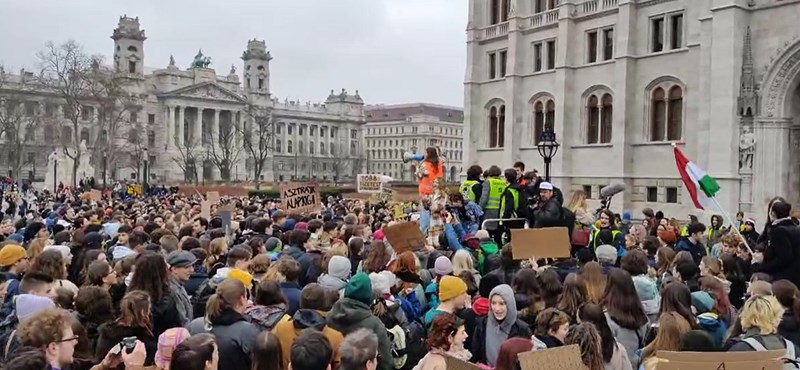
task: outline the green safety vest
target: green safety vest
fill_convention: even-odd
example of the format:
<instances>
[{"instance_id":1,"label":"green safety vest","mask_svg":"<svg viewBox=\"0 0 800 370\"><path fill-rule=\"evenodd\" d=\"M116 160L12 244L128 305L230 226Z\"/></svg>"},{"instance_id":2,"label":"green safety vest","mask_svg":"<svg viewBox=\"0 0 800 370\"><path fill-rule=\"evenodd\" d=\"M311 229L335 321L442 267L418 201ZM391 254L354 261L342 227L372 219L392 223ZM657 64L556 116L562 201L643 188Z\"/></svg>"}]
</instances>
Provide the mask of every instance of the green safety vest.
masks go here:
<instances>
[{"instance_id":1,"label":"green safety vest","mask_svg":"<svg viewBox=\"0 0 800 370\"><path fill-rule=\"evenodd\" d=\"M601 229L595 229L593 233L592 243L594 251L598 247L597 243L599 232L600 234ZM612 230L612 236L613 240L612 243L616 241L617 237L620 233L620 231L618 230ZM611 245L615 247L616 248L620 247L617 245Z\"/></svg>"},{"instance_id":2,"label":"green safety vest","mask_svg":"<svg viewBox=\"0 0 800 370\"><path fill-rule=\"evenodd\" d=\"M473 185L480 183L475 180L465 180L461 185L459 189L460 192L463 196L465 200L470 200L474 202L477 200L477 197L473 190Z\"/></svg>"},{"instance_id":3,"label":"green safety vest","mask_svg":"<svg viewBox=\"0 0 800 370\"><path fill-rule=\"evenodd\" d=\"M489 191L488 200L485 209L488 210L499 210L503 191L507 185L506 184L505 180L498 178L490 178L486 180L484 185L489 184Z\"/></svg>"},{"instance_id":4,"label":"green safety vest","mask_svg":"<svg viewBox=\"0 0 800 370\"><path fill-rule=\"evenodd\" d=\"M507 186L503 193L507 191L512 195L513 201L513 207L511 210L511 218L517 218L516 211L519 206L519 190L511 188ZM499 217L501 218L505 218L507 204L506 203L506 196L502 196L501 201Z\"/></svg>"}]
</instances>

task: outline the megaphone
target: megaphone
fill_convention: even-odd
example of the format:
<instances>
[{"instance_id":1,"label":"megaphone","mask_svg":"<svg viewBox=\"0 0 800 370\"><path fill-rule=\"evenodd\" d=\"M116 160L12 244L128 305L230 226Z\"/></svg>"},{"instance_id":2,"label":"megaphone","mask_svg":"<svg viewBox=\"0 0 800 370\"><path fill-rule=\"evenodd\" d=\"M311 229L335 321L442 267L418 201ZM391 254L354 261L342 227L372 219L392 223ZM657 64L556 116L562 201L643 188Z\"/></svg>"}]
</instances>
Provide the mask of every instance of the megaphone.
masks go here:
<instances>
[{"instance_id":1,"label":"megaphone","mask_svg":"<svg viewBox=\"0 0 800 370\"><path fill-rule=\"evenodd\" d=\"M424 154L419 153L415 153L405 152L403 155L403 163L407 163L413 160L416 161L422 161L424 158Z\"/></svg>"}]
</instances>

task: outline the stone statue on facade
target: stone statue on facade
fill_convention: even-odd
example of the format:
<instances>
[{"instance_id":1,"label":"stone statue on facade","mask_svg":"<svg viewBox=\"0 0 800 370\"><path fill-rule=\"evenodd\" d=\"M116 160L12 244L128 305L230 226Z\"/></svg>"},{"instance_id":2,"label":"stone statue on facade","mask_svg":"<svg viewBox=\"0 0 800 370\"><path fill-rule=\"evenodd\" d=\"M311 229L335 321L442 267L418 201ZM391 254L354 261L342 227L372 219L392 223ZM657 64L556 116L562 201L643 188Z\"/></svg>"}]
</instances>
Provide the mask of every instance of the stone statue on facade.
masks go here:
<instances>
[{"instance_id":1,"label":"stone statue on facade","mask_svg":"<svg viewBox=\"0 0 800 370\"><path fill-rule=\"evenodd\" d=\"M201 49L200 49L194 59L192 63L192 67L195 68L208 68L208 67L212 62L211 58L209 57L204 57L204 56Z\"/></svg>"},{"instance_id":2,"label":"stone statue on facade","mask_svg":"<svg viewBox=\"0 0 800 370\"><path fill-rule=\"evenodd\" d=\"M236 73L236 69L235 65L232 64L231 67L229 74L231 75L235 75Z\"/></svg>"},{"instance_id":3,"label":"stone statue on facade","mask_svg":"<svg viewBox=\"0 0 800 370\"><path fill-rule=\"evenodd\" d=\"M170 55L169 64L169 66L175 66L175 60L173 55Z\"/></svg>"},{"instance_id":4,"label":"stone statue on facade","mask_svg":"<svg viewBox=\"0 0 800 370\"><path fill-rule=\"evenodd\" d=\"M749 126L743 127L739 142L739 170L752 171L753 163L753 159L755 152L756 139L751 127Z\"/></svg>"}]
</instances>

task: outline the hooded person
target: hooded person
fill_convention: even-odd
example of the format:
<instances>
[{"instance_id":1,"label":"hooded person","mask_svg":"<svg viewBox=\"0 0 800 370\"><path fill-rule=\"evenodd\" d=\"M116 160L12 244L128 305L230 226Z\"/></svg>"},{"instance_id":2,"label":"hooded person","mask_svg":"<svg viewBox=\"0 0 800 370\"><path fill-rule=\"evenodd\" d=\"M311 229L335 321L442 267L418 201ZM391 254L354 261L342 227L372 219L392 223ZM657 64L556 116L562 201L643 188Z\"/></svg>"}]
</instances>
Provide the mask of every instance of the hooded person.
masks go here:
<instances>
[{"instance_id":1,"label":"hooded person","mask_svg":"<svg viewBox=\"0 0 800 370\"><path fill-rule=\"evenodd\" d=\"M487 316L478 319L472 341L472 349L473 357L471 362L487 364L492 367L496 365L501 346L507 339L517 337L530 339L532 335L531 331L527 324L517 318L517 308L512 287L506 284L502 284L495 287L489 294L490 310Z\"/></svg>"},{"instance_id":2,"label":"hooded person","mask_svg":"<svg viewBox=\"0 0 800 370\"><path fill-rule=\"evenodd\" d=\"M324 288L337 294L339 298L344 297L344 290L351 272L351 261L346 257L336 255L331 258L328 264L327 273L321 275L318 279L318 283Z\"/></svg>"},{"instance_id":3,"label":"hooded person","mask_svg":"<svg viewBox=\"0 0 800 370\"><path fill-rule=\"evenodd\" d=\"M389 370L394 369L392 353L392 346L385 326L371 311L371 305L373 301L372 285L368 275L361 272L352 277L345 288L344 297L335 303L327 318L327 325L340 332L345 336L361 328L377 334L379 343L378 350L380 360L377 368L381 370Z\"/></svg>"},{"instance_id":4,"label":"hooded person","mask_svg":"<svg viewBox=\"0 0 800 370\"><path fill-rule=\"evenodd\" d=\"M344 335L339 331L334 329L325 322L329 312L325 311L328 306L329 294L320 284L312 283L303 288L300 298L300 308L292 315L286 315L275 325L273 332L278 338L281 345L282 357L282 368L287 368L289 363L291 346L303 330L311 328L321 332L329 341L333 350L332 368L338 368L340 357L338 351Z\"/></svg>"}]
</instances>

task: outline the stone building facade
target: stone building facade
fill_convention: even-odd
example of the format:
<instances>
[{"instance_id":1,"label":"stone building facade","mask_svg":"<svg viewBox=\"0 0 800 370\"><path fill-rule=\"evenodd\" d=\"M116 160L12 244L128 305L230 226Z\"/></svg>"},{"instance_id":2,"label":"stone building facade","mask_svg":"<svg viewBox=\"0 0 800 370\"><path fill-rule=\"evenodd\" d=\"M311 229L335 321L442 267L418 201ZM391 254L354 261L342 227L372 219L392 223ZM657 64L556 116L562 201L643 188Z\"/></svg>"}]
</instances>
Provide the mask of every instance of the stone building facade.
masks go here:
<instances>
[{"instance_id":1,"label":"stone building facade","mask_svg":"<svg viewBox=\"0 0 800 370\"><path fill-rule=\"evenodd\" d=\"M364 132L365 153L368 171L390 176L397 181L406 182L416 181L415 175L417 163L411 162L404 164L402 160L405 152L423 152L427 147L438 146L443 155L447 180L453 182L458 180L462 171L463 149L463 109L454 107L423 103L383 105L369 105L365 107L366 121Z\"/></svg>"},{"instance_id":2,"label":"stone building facade","mask_svg":"<svg viewBox=\"0 0 800 370\"><path fill-rule=\"evenodd\" d=\"M644 208L662 209L667 215L685 219L687 214L698 214L680 180L671 147L676 142L687 156L719 181L722 189L717 198L730 214L742 210L763 222L767 200L778 194L797 204L800 199L800 36L796 26L800 10L799 0L469 0L468 57L465 81L465 167L472 164L509 166L519 159L543 172L536 145L542 131L552 127L562 145L552 165L553 181L566 190L584 190L596 199L602 186L617 182L627 184L627 191L614 199L614 210L631 210L636 218ZM712 211L702 215L705 222Z\"/></svg>"},{"instance_id":3,"label":"stone building facade","mask_svg":"<svg viewBox=\"0 0 800 370\"><path fill-rule=\"evenodd\" d=\"M145 33L137 19L123 16L111 37L114 42L112 71L127 78L126 89L136 97L139 104L126 112L128 124L137 129L130 135L141 143L112 163L102 163L102 150L90 146L102 132L92 125L99 113L89 102L82 110L85 116L85 126L81 131L80 139L87 142L97 174L86 174L101 179L104 166L109 179L136 179L141 176L144 158L148 159L151 182L175 183L193 179L194 172L200 181L236 181L253 180L254 159L245 148L244 136L258 141L258 135L268 137L274 151L267 156L261 176L262 181L289 181L315 178L319 180L350 179L361 172L362 140L361 128L364 123L363 101L357 93L331 93L323 103L280 100L272 94L270 83L270 61L272 57L264 41L254 39L248 41L242 56L242 74L233 65L225 76L210 67L211 59L199 52L188 68L179 68L172 57L167 67L151 70L145 67ZM59 143L44 128L27 147L32 160L24 162L28 177L39 179L44 177L43 170L36 172L36 165L43 167L47 156ZM47 111L52 122L49 128L65 127L57 96L27 92L25 104L33 105L32 115ZM25 71L20 75L5 74L7 83L0 87L0 95L9 96L24 78ZM270 121L268 133L259 134L254 127L254 112ZM223 155L231 163L225 174L211 157ZM195 160L187 160L189 152ZM120 147L131 148L128 142ZM226 150L233 153L219 154Z\"/></svg>"}]
</instances>

